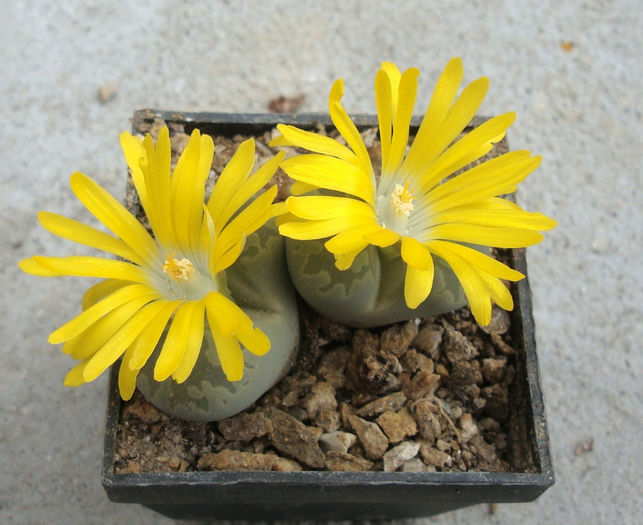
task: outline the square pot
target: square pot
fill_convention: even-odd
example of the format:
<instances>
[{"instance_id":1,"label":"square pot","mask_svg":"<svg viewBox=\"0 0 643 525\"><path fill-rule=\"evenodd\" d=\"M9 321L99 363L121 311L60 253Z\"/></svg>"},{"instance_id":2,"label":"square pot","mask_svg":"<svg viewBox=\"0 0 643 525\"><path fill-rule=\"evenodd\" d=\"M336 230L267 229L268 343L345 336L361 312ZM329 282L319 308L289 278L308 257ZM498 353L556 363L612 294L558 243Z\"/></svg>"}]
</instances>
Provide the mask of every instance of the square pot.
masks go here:
<instances>
[{"instance_id":1,"label":"square pot","mask_svg":"<svg viewBox=\"0 0 643 525\"><path fill-rule=\"evenodd\" d=\"M105 435L102 482L109 498L114 502L138 503L172 518L192 518L270 520L406 518L430 515L485 502L524 502L533 500L554 484L554 479L537 361L529 284L527 278L511 285L515 306L510 314L512 343L517 352L515 381L511 393L508 438L513 472L435 472L431 473L306 471L298 472L232 472L228 471L124 474L114 472L116 433L122 404L117 387L117 365L111 371ZM281 123L292 124L304 129L314 129L317 124L333 126L326 115L188 113L142 110L134 113L133 131L140 134L155 119L184 125L187 134L196 127L206 134L232 136L236 134L259 135ZM510 266L526 275L525 249L507 250ZM378 125L376 116L356 115L353 122L361 129ZM414 118L411 133L416 131L421 120ZM468 130L486 120L476 117Z\"/></svg>"}]
</instances>

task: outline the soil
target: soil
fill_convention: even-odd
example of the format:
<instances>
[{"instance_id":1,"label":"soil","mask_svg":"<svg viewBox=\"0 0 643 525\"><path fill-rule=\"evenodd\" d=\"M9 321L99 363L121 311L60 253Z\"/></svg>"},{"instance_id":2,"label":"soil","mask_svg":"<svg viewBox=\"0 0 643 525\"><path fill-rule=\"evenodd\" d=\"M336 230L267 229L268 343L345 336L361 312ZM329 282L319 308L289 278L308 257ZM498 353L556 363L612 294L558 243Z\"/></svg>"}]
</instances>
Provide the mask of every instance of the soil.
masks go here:
<instances>
[{"instance_id":1,"label":"soil","mask_svg":"<svg viewBox=\"0 0 643 525\"><path fill-rule=\"evenodd\" d=\"M245 412L215 423L194 423L172 418L152 406L136 391L131 401L122 403L115 444L115 473L186 472L205 470L319 470L352 471L361 470L419 472L446 471L531 471L534 467L517 450L515 442L524 439L524 429L517 428L516 417L523 403L515 380L520 358L513 345L509 314L495 306L490 326L479 327L467 307L442 316L412 320L376 329L354 329L326 320L300 301L301 343L297 361L291 372ZM216 177L241 141L248 137L214 137L216 149L213 171ZM174 160L188 141L181 124L170 125ZM267 144L274 131L256 138L258 166L275 153ZM279 197L287 196L290 181L280 169L271 182L280 185ZM361 133L374 157L379 149L375 133L371 128ZM136 212L136 195L129 189L127 203ZM146 130L155 134L163 123L157 120Z\"/></svg>"}]
</instances>

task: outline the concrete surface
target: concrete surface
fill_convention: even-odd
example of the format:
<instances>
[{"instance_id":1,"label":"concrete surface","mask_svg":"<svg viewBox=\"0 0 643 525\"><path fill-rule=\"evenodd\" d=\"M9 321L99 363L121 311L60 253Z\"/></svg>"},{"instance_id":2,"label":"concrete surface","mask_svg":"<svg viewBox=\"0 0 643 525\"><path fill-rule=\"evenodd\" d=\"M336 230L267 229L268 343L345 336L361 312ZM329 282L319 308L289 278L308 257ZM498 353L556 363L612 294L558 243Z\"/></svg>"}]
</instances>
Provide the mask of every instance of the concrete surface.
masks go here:
<instances>
[{"instance_id":1,"label":"concrete surface","mask_svg":"<svg viewBox=\"0 0 643 525\"><path fill-rule=\"evenodd\" d=\"M124 166L117 139L135 108L152 107L174 109L262 112L272 96L306 93L304 111L325 110L327 93L334 78L344 76L347 86L346 105L352 112L373 112L372 80L381 60L395 60L401 67L418 66L422 72L418 109L425 107L437 74L452 55L463 56L467 81L486 74L493 81L482 113L493 114L514 108L519 116L509 136L512 149L527 148L544 156L543 166L521 187L521 203L557 218L560 224L541 245L528 250L540 357L558 484L533 504L500 505L493 517L485 504L417 523L583 523L640 523L643 518L640 464L642 454L641 355L642 229L641 196L641 8L637 0L573 2L481 1L421 2L225 2L15 1L0 4L0 94L2 163L0 276L1 286L0 523L113 524L174 523L140 507L109 503L99 483L106 378L79 389L64 389L61 382L71 362L45 340L49 332L76 313L85 282L81 279L40 279L19 273L15 262L28 255L81 253L83 249L49 235L37 225L36 210L45 209L88 219L68 188L68 174L79 169L122 197ZM97 90L102 84L114 84L118 95L105 105L98 102ZM575 456L576 443L594 438L594 450Z\"/></svg>"}]
</instances>

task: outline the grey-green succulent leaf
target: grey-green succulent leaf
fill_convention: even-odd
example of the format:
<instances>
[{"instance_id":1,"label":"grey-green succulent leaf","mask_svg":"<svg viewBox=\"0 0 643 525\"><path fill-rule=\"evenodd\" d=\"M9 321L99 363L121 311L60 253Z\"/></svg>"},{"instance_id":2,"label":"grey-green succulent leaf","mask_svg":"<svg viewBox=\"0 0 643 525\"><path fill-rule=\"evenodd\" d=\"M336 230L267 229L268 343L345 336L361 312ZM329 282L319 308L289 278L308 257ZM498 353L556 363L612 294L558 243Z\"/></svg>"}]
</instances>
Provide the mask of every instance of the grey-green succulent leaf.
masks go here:
<instances>
[{"instance_id":1,"label":"grey-green succulent leaf","mask_svg":"<svg viewBox=\"0 0 643 525\"><path fill-rule=\"evenodd\" d=\"M271 342L271 350L263 356L256 356L244 349L244 373L241 381L231 382L226 379L220 364L212 336L206 326L203 347L190 377L180 385L170 378L162 382L155 381L153 377L154 365L163 341L159 343L154 354L139 374L137 387L150 402L168 414L190 421L216 421L235 414L247 408L286 374L294 362L299 343L299 324L295 292L289 279L284 256L284 240L279 236L273 220L248 238L244 251L237 261L226 272L227 286L232 297L251 319L255 326L263 330Z\"/></svg>"},{"instance_id":2,"label":"grey-green succulent leaf","mask_svg":"<svg viewBox=\"0 0 643 525\"><path fill-rule=\"evenodd\" d=\"M443 260L434 257L435 272L432 290L428 298L415 309L407 308L404 296L404 284L406 265L401 259L399 247L380 248L370 245L358 255L350 269L342 271L336 268L333 255L327 251L322 240L301 241L286 239L286 257L291 278L298 292L317 312L334 321L356 327L374 327L419 317L433 316L460 308L466 304L466 296L455 274Z\"/></svg>"}]
</instances>

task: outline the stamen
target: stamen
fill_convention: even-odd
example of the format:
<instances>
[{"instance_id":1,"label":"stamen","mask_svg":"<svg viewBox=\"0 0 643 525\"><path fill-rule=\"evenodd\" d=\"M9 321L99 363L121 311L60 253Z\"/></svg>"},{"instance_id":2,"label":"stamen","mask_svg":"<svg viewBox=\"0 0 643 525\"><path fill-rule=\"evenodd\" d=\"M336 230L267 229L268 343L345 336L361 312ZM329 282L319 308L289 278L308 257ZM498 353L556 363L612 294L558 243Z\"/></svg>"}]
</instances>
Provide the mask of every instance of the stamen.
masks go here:
<instances>
[{"instance_id":1,"label":"stamen","mask_svg":"<svg viewBox=\"0 0 643 525\"><path fill-rule=\"evenodd\" d=\"M391 197L391 202L394 210L397 215L404 215L408 217L414 208L412 201L415 200L409 189L409 182L407 181L403 187L397 183Z\"/></svg>"},{"instance_id":2,"label":"stamen","mask_svg":"<svg viewBox=\"0 0 643 525\"><path fill-rule=\"evenodd\" d=\"M175 252L170 255L166 255L166 260L162 268L163 271L177 281L187 281L195 271L194 267L189 259L185 258L178 260L174 258Z\"/></svg>"}]
</instances>

